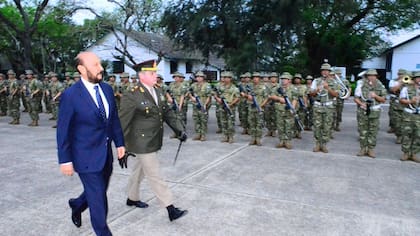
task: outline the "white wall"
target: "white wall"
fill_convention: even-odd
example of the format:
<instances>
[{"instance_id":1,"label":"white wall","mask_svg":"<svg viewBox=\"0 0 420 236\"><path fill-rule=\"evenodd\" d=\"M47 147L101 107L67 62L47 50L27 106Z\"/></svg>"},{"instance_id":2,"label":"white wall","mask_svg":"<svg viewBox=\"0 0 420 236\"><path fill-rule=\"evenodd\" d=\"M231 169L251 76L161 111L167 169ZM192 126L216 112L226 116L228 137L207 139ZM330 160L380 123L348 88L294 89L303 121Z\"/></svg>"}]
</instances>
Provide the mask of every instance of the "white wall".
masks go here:
<instances>
[{"instance_id":1,"label":"white wall","mask_svg":"<svg viewBox=\"0 0 420 236\"><path fill-rule=\"evenodd\" d=\"M377 57L368 59L362 62L362 68L367 69L385 69L386 67L386 57L384 56L380 56L382 57Z\"/></svg>"},{"instance_id":2,"label":"white wall","mask_svg":"<svg viewBox=\"0 0 420 236\"><path fill-rule=\"evenodd\" d=\"M419 71L420 69L420 38L417 38L417 39L410 42L399 47L395 49L394 48L393 57L391 70L391 74L392 78L396 78L397 77L397 73L399 68L405 69L409 71Z\"/></svg>"}]
</instances>

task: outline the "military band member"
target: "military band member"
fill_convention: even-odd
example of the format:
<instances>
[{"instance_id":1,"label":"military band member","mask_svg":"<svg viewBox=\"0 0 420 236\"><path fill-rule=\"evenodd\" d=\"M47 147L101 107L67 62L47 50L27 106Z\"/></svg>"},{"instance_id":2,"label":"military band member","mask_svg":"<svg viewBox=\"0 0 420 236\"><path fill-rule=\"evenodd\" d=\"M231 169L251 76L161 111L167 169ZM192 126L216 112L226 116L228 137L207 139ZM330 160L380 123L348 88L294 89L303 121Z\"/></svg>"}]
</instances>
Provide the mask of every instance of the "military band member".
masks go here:
<instances>
[{"instance_id":1,"label":"military band member","mask_svg":"<svg viewBox=\"0 0 420 236\"><path fill-rule=\"evenodd\" d=\"M8 82L4 74L0 73L0 116L6 116L7 114L7 99L9 91L9 87Z\"/></svg>"},{"instance_id":2,"label":"military band member","mask_svg":"<svg viewBox=\"0 0 420 236\"><path fill-rule=\"evenodd\" d=\"M59 109L59 105L60 97L64 90L65 90L65 86L58 80L58 74L51 72L50 74L51 80L51 84L50 88L51 94L52 114L52 118L51 116L50 120L57 120ZM56 125L53 125L52 128L56 128Z\"/></svg>"},{"instance_id":3,"label":"military band member","mask_svg":"<svg viewBox=\"0 0 420 236\"><path fill-rule=\"evenodd\" d=\"M135 65L135 68L138 72L140 80L131 90L126 90L123 95L121 103L120 118L125 140L127 150L136 154L132 159L133 169L129 179L127 205L142 208L148 207L147 203L142 202L139 193L139 188L143 179L146 178L151 186L151 188L162 206L167 208L169 220L172 221L186 215L187 211L174 207L172 193L165 182L160 175L159 170L159 163L157 157L157 152L162 148L163 128L163 122L166 122L176 134L181 141L186 141L187 137L185 133L183 125L174 112L163 99L164 95L159 90L154 87L157 81L157 77L156 72L157 68L154 60Z\"/></svg>"},{"instance_id":4,"label":"military band member","mask_svg":"<svg viewBox=\"0 0 420 236\"><path fill-rule=\"evenodd\" d=\"M221 76L224 82L219 89L220 94L215 93L216 102L220 105L221 109L220 113L220 117L222 125L222 129L223 137L221 141L223 142L234 143L235 125L235 108L240 99L239 89L234 85L232 83L233 74L229 71L224 71L226 72L222 72ZM223 99L226 102L223 105Z\"/></svg>"},{"instance_id":5,"label":"military band member","mask_svg":"<svg viewBox=\"0 0 420 236\"><path fill-rule=\"evenodd\" d=\"M202 71L198 71L195 75L196 82L191 85L191 89L194 93L193 95L190 91L189 95L190 99L193 104L193 112L194 128L197 135L192 139L195 140L206 141L207 130L208 120L208 110L210 106L212 92L211 87L205 80L206 75Z\"/></svg>"},{"instance_id":6,"label":"military band member","mask_svg":"<svg viewBox=\"0 0 420 236\"><path fill-rule=\"evenodd\" d=\"M30 116L32 120L32 122L28 125L31 126L38 126L40 108L40 104L42 99L43 90L43 86L42 82L32 76L29 76L28 79L29 79L29 83L27 89L26 87L27 94L26 92L26 97L28 100L28 105ZM30 74L33 71L29 71Z\"/></svg>"},{"instance_id":7,"label":"military band member","mask_svg":"<svg viewBox=\"0 0 420 236\"><path fill-rule=\"evenodd\" d=\"M306 84L307 94L306 92L307 103L307 107L309 114L310 115L306 116L304 120L305 130L311 131L312 130L313 118L313 104L314 100L312 96L310 95L313 78L311 75L307 75L305 78Z\"/></svg>"},{"instance_id":8,"label":"military band member","mask_svg":"<svg viewBox=\"0 0 420 236\"><path fill-rule=\"evenodd\" d=\"M247 97L248 111L248 115L249 133L251 137L251 141L250 141L249 145L255 145L260 146L263 144L261 143L263 124L264 120L263 109L267 102L268 94L269 96L269 91L266 86L261 80L261 76L259 72L254 72L252 75L252 82L246 90L248 90Z\"/></svg>"},{"instance_id":9,"label":"military band member","mask_svg":"<svg viewBox=\"0 0 420 236\"><path fill-rule=\"evenodd\" d=\"M239 117L240 125L243 129L242 134L245 134L243 135L249 134L248 131L249 127L248 120L247 98L247 96L243 96L241 95L240 101L238 104L238 113ZM238 87L240 88L244 88L248 85L250 84L251 75L250 71L240 75L240 79L242 80L238 83Z\"/></svg>"},{"instance_id":10,"label":"military band member","mask_svg":"<svg viewBox=\"0 0 420 236\"><path fill-rule=\"evenodd\" d=\"M276 117L276 124L278 133L279 143L275 146L278 148L282 148L291 149L292 147L291 141L293 137L294 117L287 105L285 97L287 97L290 101L292 106L296 107L296 100L293 94L293 90L291 84L292 75L287 72L283 72L280 77L280 81L278 86L271 89L271 93L269 97L270 100L274 101L274 105ZM283 94L279 93L280 86Z\"/></svg>"},{"instance_id":11,"label":"military band member","mask_svg":"<svg viewBox=\"0 0 420 236\"><path fill-rule=\"evenodd\" d=\"M14 71L10 69L7 73L9 82L9 87L8 108L10 116L14 119L8 124L16 125L20 124L20 103L21 89L19 81L16 79L16 75Z\"/></svg>"},{"instance_id":12,"label":"military band member","mask_svg":"<svg viewBox=\"0 0 420 236\"><path fill-rule=\"evenodd\" d=\"M292 85L294 96L296 99L300 99L300 102L297 103L297 112L301 121L305 121L306 114L305 110L307 106L307 95L306 97L307 92L307 88L306 86L302 84L302 75L298 73L296 73L293 78L293 87ZM295 125L294 127L295 127L294 131L295 135L296 138L300 139L302 138L301 134L301 130L297 129Z\"/></svg>"},{"instance_id":13,"label":"military band member","mask_svg":"<svg viewBox=\"0 0 420 236\"><path fill-rule=\"evenodd\" d=\"M343 98L337 97L336 108L336 115L333 124L333 129L336 131L340 131L340 124L342 121L342 115L344 104L344 100L348 98ZM340 69L336 69L335 72L336 76L337 74L337 79L340 79L349 91L351 94L351 89L349 81L346 78L342 77L342 73ZM339 91L341 88L340 83L339 85Z\"/></svg>"},{"instance_id":14,"label":"military band member","mask_svg":"<svg viewBox=\"0 0 420 236\"><path fill-rule=\"evenodd\" d=\"M328 63L321 64L321 77L314 80L311 86L311 95L314 99L313 114L315 146L313 150L315 152L323 151L321 152L328 153L327 144L331 137L331 130L333 119L333 114L335 110L334 104L334 100L338 95L337 85L335 80L330 77L331 67Z\"/></svg>"},{"instance_id":15,"label":"military band member","mask_svg":"<svg viewBox=\"0 0 420 236\"><path fill-rule=\"evenodd\" d=\"M267 132L266 137L275 137L277 128L276 125L276 116L275 111L274 102L270 101L265 104L264 112L264 116L266 127L268 131ZM270 82L266 85L270 95L273 88L277 88L279 83L279 77L277 73L275 72L271 72L273 73L269 74L269 78Z\"/></svg>"},{"instance_id":16,"label":"military band member","mask_svg":"<svg viewBox=\"0 0 420 236\"><path fill-rule=\"evenodd\" d=\"M376 145L376 138L380 123L381 103L385 102L387 93L385 88L378 78L378 72L374 69L369 69L365 74L365 78L359 81L355 91L355 96L354 100L358 107L357 112L360 147L361 149L357 155L362 156L366 155L372 158L375 158L374 149Z\"/></svg>"},{"instance_id":17,"label":"military band member","mask_svg":"<svg viewBox=\"0 0 420 236\"><path fill-rule=\"evenodd\" d=\"M402 124L402 144L401 148L403 153L403 155L400 160L403 161L411 160L415 162L420 163L420 158L415 155L420 152L420 71L418 71L413 73L413 78L406 81L404 86L401 91L399 96L400 98L400 102L404 107L403 119Z\"/></svg>"},{"instance_id":18,"label":"military band member","mask_svg":"<svg viewBox=\"0 0 420 236\"><path fill-rule=\"evenodd\" d=\"M407 71L403 69L399 69L398 72L398 78L394 79L389 82L389 89L391 101L390 102L390 112L389 110L390 120L391 129L390 131L395 133L396 137L396 144L401 144L402 133L401 126L402 122L402 118L404 107L403 105L399 103L399 99L398 97L402 88L404 84L402 82L402 78L407 75Z\"/></svg>"}]
</instances>

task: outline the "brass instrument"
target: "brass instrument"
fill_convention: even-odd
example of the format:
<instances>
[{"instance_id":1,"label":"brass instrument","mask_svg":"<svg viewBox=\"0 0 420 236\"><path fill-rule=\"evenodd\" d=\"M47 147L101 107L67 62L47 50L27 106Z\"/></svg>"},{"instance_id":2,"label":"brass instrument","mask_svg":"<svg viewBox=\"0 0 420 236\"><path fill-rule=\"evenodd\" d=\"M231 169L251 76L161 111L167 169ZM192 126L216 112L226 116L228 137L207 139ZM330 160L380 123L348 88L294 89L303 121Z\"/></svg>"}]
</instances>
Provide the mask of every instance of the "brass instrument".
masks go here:
<instances>
[{"instance_id":1,"label":"brass instrument","mask_svg":"<svg viewBox=\"0 0 420 236\"><path fill-rule=\"evenodd\" d=\"M403 80L401 80L403 84L410 84L414 83L413 79L408 75L406 75L401 79Z\"/></svg>"},{"instance_id":2,"label":"brass instrument","mask_svg":"<svg viewBox=\"0 0 420 236\"><path fill-rule=\"evenodd\" d=\"M335 75L334 78L335 78L337 82L340 86L339 98L342 99L347 99L351 94L350 90L347 87L341 79L342 78L339 78L337 74L333 74Z\"/></svg>"}]
</instances>

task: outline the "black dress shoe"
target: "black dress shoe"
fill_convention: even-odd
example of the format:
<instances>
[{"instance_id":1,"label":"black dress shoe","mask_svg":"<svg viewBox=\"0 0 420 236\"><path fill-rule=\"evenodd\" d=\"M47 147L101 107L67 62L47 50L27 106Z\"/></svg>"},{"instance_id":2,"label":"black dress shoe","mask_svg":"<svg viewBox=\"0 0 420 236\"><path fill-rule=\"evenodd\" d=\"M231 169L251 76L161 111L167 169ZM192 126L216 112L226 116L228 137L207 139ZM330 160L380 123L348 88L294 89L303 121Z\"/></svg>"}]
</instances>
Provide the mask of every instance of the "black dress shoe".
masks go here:
<instances>
[{"instance_id":1,"label":"black dress shoe","mask_svg":"<svg viewBox=\"0 0 420 236\"><path fill-rule=\"evenodd\" d=\"M186 210L181 210L177 208L176 208L172 205L171 205L167 207L168 212L169 220L172 221L176 220L188 214L188 211Z\"/></svg>"},{"instance_id":2,"label":"black dress shoe","mask_svg":"<svg viewBox=\"0 0 420 236\"><path fill-rule=\"evenodd\" d=\"M126 204L129 206L135 206L139 208L147 208L149 205L147 203L140 201L135 201L128 199L127 200Z\"/></svg>"},{"instance_id":3,"label":"black dress shoe","mask_svg":"<svg viewBox=\"0 0 420 236\"><path fill-rule=\"evenodd\" d=\"M70 199L69 201L69 205L72 210L71 218L73 223L74 223L75 226L79 228L82 225L81 212L76 211L73 206L75 199Z\"/></svg>"}]
</instances>

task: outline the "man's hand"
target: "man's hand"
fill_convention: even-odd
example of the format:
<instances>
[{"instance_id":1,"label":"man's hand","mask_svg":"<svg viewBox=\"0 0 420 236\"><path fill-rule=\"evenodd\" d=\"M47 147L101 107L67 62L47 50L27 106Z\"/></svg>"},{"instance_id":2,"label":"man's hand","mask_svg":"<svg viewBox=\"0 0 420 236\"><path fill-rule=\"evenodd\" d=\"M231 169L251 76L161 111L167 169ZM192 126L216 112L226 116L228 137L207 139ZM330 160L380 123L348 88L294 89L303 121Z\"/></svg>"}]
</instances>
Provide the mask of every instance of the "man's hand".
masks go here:
<instances>
[{"instance_id":1,"label":"man's hand","mask_svg":"<svg viewBox=\"0 0 420 236\"><path fill-rule=\"evenodd\" d=\"M117 147L117 153L118 159L120 159L124 157L126 150L124 146L120 147Z\"/></svg>"},{"instance_id":2,"label":"man's hand","mask_svg":"<svg viewBox=\"0 0 420 236\"><path fill-rule=\"evenodd\" d=\"M62 174L67 176L71 176L75 173L74 172L73 164L71 163L67 164L61 164L60 166L60 170Z\"/></svg>"}]
</instances>

